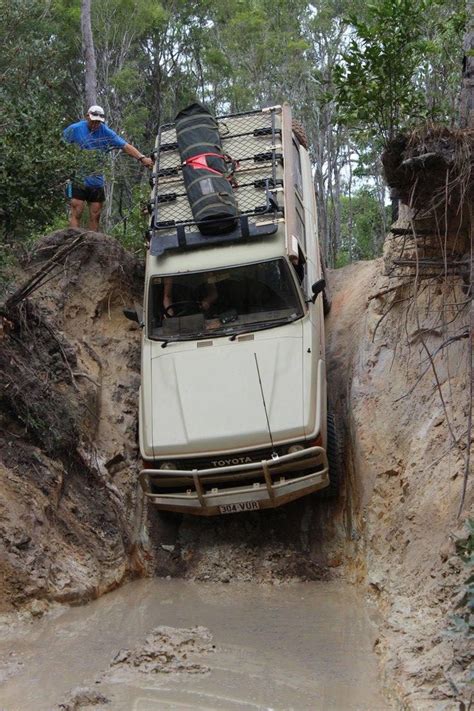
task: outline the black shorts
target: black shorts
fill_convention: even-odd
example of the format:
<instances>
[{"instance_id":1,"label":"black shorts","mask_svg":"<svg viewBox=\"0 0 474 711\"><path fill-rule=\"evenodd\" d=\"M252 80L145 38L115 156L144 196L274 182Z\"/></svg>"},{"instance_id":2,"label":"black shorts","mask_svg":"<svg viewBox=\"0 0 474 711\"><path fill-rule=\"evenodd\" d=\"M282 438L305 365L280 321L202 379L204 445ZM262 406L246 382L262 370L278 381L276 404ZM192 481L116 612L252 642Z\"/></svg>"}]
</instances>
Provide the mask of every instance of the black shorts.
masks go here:
<instances>
[{"instance_id":1,"label":"black shorts","mask_svg":"<svg viewBox=\"0 0 474 711\"><path fill-rule=\"evenodd\" d=\"M90 203L94 202L101 203L105 202L105 192L103 187L95 188L82 185L75 185L73 182L72 189L72 193L71 197L76 199Z\"/></svg>"}]
</instances>

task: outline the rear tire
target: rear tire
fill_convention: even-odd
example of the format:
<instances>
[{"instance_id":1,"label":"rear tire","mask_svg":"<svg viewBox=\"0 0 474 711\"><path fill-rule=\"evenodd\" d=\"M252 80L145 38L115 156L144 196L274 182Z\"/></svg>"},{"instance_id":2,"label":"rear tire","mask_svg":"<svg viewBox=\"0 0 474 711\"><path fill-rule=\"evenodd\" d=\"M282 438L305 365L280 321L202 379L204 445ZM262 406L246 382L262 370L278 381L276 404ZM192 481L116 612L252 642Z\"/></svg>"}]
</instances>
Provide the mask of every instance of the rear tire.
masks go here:
<instances>
[{"instance_id":1,"label":"rear tire","mask_svg":"<svg viewBox=\"0 0 474 711\"><path fill-rule=\"evenodd\" d=\"M329 486L317 492L318 497L326 499L338 497L342 478L342 473L343 469L342 464L342 450L340 440L337 429L334 414L328 412L327 421L327 453L329 468Z\"/></svg>"},{"instance_id":2,"label":"rear tire","mask_svg":"<svg viewBox=\"0 0 474 711\"><path fill-rule=\"evenodd\" d=\"M326 289L325 290L324 288L322 297L323 299L323 313L325 317L329 314L331 307L331 302L330 297Z\"/></svg>"}]
</instances>

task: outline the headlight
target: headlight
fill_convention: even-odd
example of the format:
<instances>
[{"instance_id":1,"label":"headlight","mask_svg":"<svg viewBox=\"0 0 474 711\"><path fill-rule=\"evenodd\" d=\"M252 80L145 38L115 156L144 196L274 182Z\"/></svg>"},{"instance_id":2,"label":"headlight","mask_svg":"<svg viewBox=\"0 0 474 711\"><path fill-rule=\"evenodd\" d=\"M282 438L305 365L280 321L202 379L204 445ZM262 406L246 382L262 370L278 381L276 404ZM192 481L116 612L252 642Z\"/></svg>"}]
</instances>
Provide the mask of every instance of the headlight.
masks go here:
<instances>
[{"instance_id":1,"label":"headlight","mask_svg":"<svg viewBox=\"0 0 474 711\"><path fill-rule=\"evenodd\" d=\"M164 462L160 467L161 470L175 470L177 469L177 465L173 462Z\"/></svg>"},{"instance_id":2,"label":"headlight","mask_svg":"<svg viewBox=\"0 0 474 711\"><path fill-rule=\"evenodd\" d=\"M306 448L302 445L300 444L296 444L289 447L288 452L290 454L292 454L303 451Z\"/></svg>"}]
</instances>

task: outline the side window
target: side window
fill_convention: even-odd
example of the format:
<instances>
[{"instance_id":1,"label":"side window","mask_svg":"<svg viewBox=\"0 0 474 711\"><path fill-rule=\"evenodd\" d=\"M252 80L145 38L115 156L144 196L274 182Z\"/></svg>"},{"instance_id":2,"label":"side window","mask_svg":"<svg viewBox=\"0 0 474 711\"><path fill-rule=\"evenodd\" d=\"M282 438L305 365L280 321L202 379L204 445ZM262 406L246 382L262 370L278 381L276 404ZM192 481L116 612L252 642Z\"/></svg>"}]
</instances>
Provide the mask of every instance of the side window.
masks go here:
<instances>
[{"instance_id":1,"label":"side window","mask_svg":"<svg viewBox=\"0 0 474 711\"><path fill-rule=\"evenodd\" d=\"M296 204L296 215L297 235L301 246L306 250L306 235L305 231L304 210L302 206L297 199Z\"/></svg>"},{"instance_id":2,"label":"side window","mask_svg":"<svg viewBox=\"0 0 474 711\"><path fill-rule=\"evenodd\" d=\"M301 163L299 148L299 143L293 138L292 146L293 148L293 179L295 191L296 225L297 233L297 237L303 250L307 250L306 249L305 221L303 199L303 183Z\"/></svg>"},{"instance_id":3,"label":"side window","mask_svg":"<svg viewBox=\"0 0 474 711\"><path fill-rule=\"evenodd\" d=\"M298 143L293 138L293 170L294 186L302 200L303 197L303 182L302 177L301 162Z\"/></svg>"},{"instance_id":4,"label":"side window","mask_svg":"<svg viewBox=\"0 0 474 711\"><path fill-rule=\"evenodd\" d=\"M298 279L303 289L306 290L307 286L307 265L305 257L300 248L298 250L298 259L293 261L292 259L292 265L298 277Z\"/></svg>"}]
</instances>

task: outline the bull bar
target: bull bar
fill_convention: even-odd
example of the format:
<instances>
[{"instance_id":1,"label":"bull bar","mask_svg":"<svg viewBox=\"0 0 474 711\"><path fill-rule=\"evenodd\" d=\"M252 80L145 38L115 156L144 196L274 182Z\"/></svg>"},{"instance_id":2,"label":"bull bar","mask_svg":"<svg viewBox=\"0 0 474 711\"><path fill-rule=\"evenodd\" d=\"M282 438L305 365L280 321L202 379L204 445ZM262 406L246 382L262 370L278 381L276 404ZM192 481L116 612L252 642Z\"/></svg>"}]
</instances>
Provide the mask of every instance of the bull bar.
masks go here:
<instances>
[{"instance_id":1,"label":"bull bar","mask_svg":"<svg viewBox=\"0 0 474 711\"><path fill-rule=\"evenodd\" d=\"M206 516L262 508L273 508L329 485L327 453L322 446L313 446L300 451L254 462L210 469L166 470L145 468L140 473L140 482L146 496L161 509ZM173 484L172 479L179 480L179 488L187 487L185 491L153 492L153 485L172 489ZM229 482L240 478L253 481L242 486L229 487ZM303 469L311 469L310 473L294 475L300 464ZM292 476L287 479L284 475L290 472Z\"/></svg>"}]
</instances>

